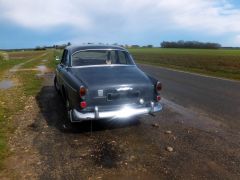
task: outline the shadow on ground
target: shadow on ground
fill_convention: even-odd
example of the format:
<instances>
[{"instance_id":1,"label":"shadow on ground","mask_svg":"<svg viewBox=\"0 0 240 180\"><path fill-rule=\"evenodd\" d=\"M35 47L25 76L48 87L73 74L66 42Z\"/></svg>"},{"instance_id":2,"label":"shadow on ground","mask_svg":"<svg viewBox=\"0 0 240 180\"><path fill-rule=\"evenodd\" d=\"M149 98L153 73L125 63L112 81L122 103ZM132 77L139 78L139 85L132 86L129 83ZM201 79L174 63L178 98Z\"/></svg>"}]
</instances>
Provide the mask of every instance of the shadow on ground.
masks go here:
<instances>
[{"instance_id":1,"label":"shadow on ground","mask_svg":"<svg viewBox=\"0 0 240 180\"><path fill-rule=\"evenodd\" d=\"M86 121L79 123L71 123L67 120L66 116L66 112L63 101L61 97L55 90L53 86L43 86L41 90L36 97L37 103L39 107L40 111L40 113L44 118L49 126L54 127L61 131L65 133L83 133L93 131L100 131L119 128L124 128L130 126L134 126L139 125L140 122L138 118L134 118L123 121L124 120L102 120L100 121L96 120L90 121Z\"/></svg>"},{"instance_id":2,"label":"shadow on ground","mask_svg":"<svg viewBox=\"0 0 240 180\"><path fill-rule=\"evenodd\" d=\"M39 108L39 114L34 121L34 123L29 127L32 132L36 133L33 143L35 147L41 155L41 168L38 169L39 179L86 179L86 177L90 177L99 167L102 171L102 167L108 169L119 167L124 161L126 159L122 145L120 146L120 141L122 141L119 134L126 134L126 138L128 138L126 132L133 131L130 129L140 126L140 121L137 119L132 119L121 123L119 120L110 121L106 120L96 121L88 121L80 123L76 123L72 124L66 121L64 104L60 95L57 94L53 86L43 86L42 88L36 97L36 101ZM114 133L118 135L113 136Z\"/></svg>"}]
</instances>

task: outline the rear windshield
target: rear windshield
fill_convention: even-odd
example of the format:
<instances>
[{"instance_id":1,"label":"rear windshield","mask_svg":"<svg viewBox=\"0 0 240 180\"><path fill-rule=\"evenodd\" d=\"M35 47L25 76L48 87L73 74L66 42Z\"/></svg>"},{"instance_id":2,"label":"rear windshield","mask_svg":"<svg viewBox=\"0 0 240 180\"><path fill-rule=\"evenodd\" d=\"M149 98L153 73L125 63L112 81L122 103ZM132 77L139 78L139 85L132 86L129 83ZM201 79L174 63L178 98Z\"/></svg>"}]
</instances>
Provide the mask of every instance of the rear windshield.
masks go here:
<instances>
[{"instance_id":1,"label":"rear windshield","mask_svg":"<svg viewBox=\"0 0 240 180\"><path fill-rule=\"evenodd\" d=\"M82 51L79 51L73 54L72 57L72 66L80 66L99 65L110 65L117 64L128 65L132 65L134 64L133 61L128 52L124 51L116 50L86 50Z\"/></svg>"}]
</instances>

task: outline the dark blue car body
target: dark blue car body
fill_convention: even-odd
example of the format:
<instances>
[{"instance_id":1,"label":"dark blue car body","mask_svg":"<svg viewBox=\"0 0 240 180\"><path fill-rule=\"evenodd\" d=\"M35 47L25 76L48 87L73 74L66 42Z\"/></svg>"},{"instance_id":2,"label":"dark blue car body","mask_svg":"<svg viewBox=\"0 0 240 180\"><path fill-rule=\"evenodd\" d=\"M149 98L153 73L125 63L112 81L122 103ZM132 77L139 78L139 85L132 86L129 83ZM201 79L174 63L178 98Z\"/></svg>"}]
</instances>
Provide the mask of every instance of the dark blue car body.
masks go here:
<instances>
[{"instance_id":1,"label":"dark blue car body","mask_svg":"<svg viewBox=\"0 0 240 180\"><path fill-rule=\"evenodd\" d=\"M160 98L159 93L161 86L160 82L141 71L136 65L132 57L126 49L116 46L70 46L65 48L62 58L56 69L56 75L54 81L57 91L61 93L66 104L68 117L71 122L79 122L92 119L104 119L108 118L112 119L127 118L147 114L152 114L156 112L161 111L162 107L159 102ZM107 64L109 58L111 62L115 61L115 63ZM106 62L105 60L103 55L106 55Z\"/></svg>"}]
</instances>

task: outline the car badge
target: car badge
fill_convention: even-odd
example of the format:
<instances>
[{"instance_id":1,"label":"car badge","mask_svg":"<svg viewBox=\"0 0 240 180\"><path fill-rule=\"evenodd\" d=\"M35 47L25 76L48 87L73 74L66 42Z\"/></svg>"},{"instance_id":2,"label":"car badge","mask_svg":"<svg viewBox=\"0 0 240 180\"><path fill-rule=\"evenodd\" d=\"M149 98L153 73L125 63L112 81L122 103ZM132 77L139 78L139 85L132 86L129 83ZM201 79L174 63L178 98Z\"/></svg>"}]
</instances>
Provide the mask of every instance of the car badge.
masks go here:
<instances>
[{"instance_id":1,"label":"car badge","mask_svg":"<svg viewBox=\"0 0 240 180\"><path fill-rule=\"evenodd\" d=\"M103 90L98 90L98 96L102 97L103 95Z\"/></svg>"}]
</instances>

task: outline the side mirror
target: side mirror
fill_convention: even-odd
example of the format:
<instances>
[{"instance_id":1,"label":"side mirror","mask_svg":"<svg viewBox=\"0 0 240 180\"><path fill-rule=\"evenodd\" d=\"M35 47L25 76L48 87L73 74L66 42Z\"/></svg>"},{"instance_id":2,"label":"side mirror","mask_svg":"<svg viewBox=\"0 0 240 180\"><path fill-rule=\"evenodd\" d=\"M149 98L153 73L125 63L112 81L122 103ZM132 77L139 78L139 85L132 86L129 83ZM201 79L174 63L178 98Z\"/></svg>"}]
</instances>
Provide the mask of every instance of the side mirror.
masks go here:
<instances>
[{"instance_id":1,"label":"side mirror","mask_svg":"<svg viewBox=\"0 0 240 180\"><path fill-rule=\"evenodd\" d=\"M56 56L55 59L56 61L60 61L60 60L59 56Z\"/></svg>"}]
</instances>

